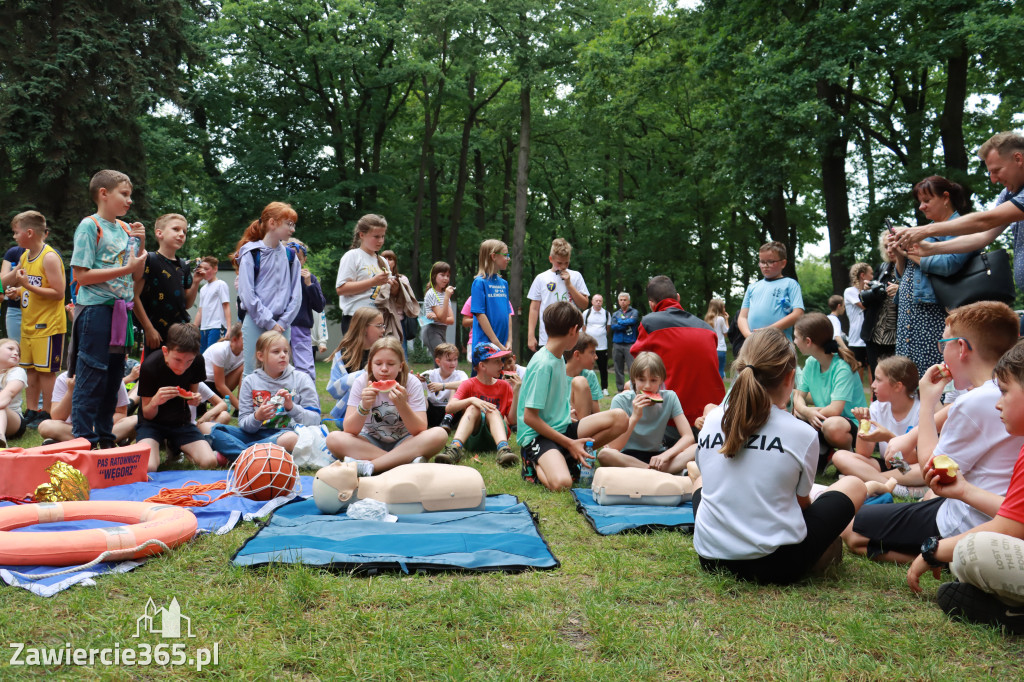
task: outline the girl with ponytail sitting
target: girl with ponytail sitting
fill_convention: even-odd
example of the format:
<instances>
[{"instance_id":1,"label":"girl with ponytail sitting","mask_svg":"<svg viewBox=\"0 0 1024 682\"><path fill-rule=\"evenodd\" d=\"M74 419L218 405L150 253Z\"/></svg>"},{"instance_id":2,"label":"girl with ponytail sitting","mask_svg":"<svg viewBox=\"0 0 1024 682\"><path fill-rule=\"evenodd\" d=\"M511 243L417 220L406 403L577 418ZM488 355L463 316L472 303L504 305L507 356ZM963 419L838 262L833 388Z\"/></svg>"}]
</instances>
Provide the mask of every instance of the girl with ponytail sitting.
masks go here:
<instances>
[{"instance_id":1,"label":"girl with ponytail sitting","mask_svg":"<svg viewBox=\"0 0 1024 682\"><path fill-rule=\"evenodd\" d=\"M696 467L690 467L695 489L692 500L695 516L694 546L704 570L724 569L745 580L785 585L838 561L843 550L839 537L866 498L865 482L850 476L841 479L811 502L809 497L818 457L817 431L785 411L795 385L796 357L785 335L773 327L755 331L746 341L734 366L735 381L726 403L713 409L707 416L697 444Z\"/></svg>"},{"instance_id":2,"label":"girl with ponytail sitting","mask_svg":"<svg viewBox=\"0 0 1024 682\"><path fill-rule=\"evenodd\" d=\"M867 407L864 389L856 372L858 364L849 348L839 347L833 336L834 332L831 322L822 313L810 313L803 316L795 326L794 341L797 348L808 357L797 383L793 401L793 414L809 424L819 432L820 444L818 470L822 471L828 462L828 455L832 449L852 450L855 445L859 422L851 411L856 407Z\"/></svg>"}]
</instances>

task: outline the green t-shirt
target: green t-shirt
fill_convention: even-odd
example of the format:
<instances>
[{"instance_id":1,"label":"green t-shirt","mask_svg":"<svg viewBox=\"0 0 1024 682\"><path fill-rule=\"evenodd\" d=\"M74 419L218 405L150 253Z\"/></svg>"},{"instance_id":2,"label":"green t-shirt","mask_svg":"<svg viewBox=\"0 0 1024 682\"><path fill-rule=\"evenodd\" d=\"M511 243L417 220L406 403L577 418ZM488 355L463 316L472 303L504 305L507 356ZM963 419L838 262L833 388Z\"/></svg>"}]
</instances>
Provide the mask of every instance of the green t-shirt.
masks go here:
<instances>
[{"instance_id":1,"label":"green t-shirt","mask_svg":"<svg viewBox=\"0 0 1024 682\"><path fill-rule=\"evenodd\" d=\"M523 448L537 437L536 431L527 425L524 419L525 408L537 409L540 419L561 434L570 423L569 383L566 379L564 360L555 356L545 348L541 348L532 358L527 368L520 391L517 409L518 429L517 442Z\"/></svg>"},{"instance_id":2,"label":"green t-shirt","mask_svg":"<svg viewBox=\"0 0 1024 682\"><path fill-rule=\"evenodd\" d=\"M644 408L642 415L623 449L644 452L664 452L663 442L667 424L677 416L682 415L683 411L675 392L667 389L658 391L664 400L661 404L654 403ZM635 391L625 391L616 395L611 402L611 409L621 409L631 416L633 409L633 401L636 395Z\"/></svg>"},{"instance_id":3,"label":"green t-shirt","mask_svg":"<svg viewBox=\"0 0 1024 682\"><path fill-rule=\"evenodd\" d=\"M862 385L857 374L853 372L847 362L835 354L827 371L823 373L817 360L810 356L806 361L802 373L797 380L796 390L810 393L814 405L819 408L826 407L835 400L845 400L842 416L853 419L852 409L856 407L866 407L867 403Z\"/></svg>"},{"instance_id":4,"label":"green t-shirt","mask_svg":"<svg viewBox=\"0 0 1024 682\"><path fill-rule=\"evenodd\" d=\"M603 391L600 385L600 381L596 373L593 370L585 369L580 370L580 376L584 377L587 381L591 392L591 396L593 400L598 401L603 397ZM570 394L571 392L571 385L573 377L567 376L567 381L570 385Z\"/></svg>"},{"instance_id":5,"label":"green t-shirt","mask_svg":"<svg viewBox=\"0 0 1024 682\"><path fill-rule=\"evenodd\" d=\"M97 225L91 217L86 217L79 223L74 235L71 266L92 269L109 269L123 266L126 262L126 249L129 236L119 224L107 221L97 215L96 217L102 229L102 234L97 240ZM112 301L119 299L130 301L135 297L132 275L124 275L117 278L91 285L80 286L76 296L76 305L85 305L108 304Z\"/></svg>"}]
</instances>

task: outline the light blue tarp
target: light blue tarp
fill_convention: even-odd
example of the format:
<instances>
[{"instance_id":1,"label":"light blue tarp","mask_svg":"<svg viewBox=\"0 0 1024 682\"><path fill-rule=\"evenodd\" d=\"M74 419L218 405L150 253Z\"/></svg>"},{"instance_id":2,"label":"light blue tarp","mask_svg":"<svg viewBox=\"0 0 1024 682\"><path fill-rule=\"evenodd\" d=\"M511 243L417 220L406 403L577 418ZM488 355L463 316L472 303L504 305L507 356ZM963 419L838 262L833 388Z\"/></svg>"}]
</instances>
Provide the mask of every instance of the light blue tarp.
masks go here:
<instances>
[{"instance_id":1,"label":"light blue tarp","mask_svg":"<svg viewBox=\"0 0 1024 682\"><path fill-rule=\"evenodd\" d=\"M604 535L611 535L626 531L639 532L646 532L657 529L671 529L686 532L692 532L694 524L694 516L691 502L686 502L678 506L624 505L600 505L595 502L591 489L576 488L571 490L576 500L578 510L587 520L597 533Z\"/></svg>"},{"instance_id":2,"label":"light blue tarp","mask_svg":"<svg viewBox=\"0 0 1024 682\"><path fill-rule=\"evenodd\" d=\"M413 572L454 570L515 572L527 569L556 569L559 564L540 534L529 508L512 495L487 496L484 511L460 511L399 515L397 522L373 521L349 518L346 514L322 515L311 500L297 500L276 510L273 516L233 557L235 566L256 566L274 563L299 563L345 570L360 574L372 574L383 571Z\"/></svg>"}]
</instances>

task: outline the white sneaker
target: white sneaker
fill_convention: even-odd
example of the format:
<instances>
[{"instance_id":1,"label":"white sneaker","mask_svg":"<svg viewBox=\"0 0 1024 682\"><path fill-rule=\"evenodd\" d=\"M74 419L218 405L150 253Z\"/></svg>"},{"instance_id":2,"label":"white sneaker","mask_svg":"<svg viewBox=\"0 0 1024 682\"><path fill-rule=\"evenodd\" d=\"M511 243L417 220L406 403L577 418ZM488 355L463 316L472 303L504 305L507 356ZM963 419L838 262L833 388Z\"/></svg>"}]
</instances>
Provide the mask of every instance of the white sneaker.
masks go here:
<instances>
[{"instance_id":1,"label":"white sneaker","mask_svg":"<svg viewBox=\"0 0 1024 682\"><path fill-rule=\"evenodd\" d=\"M609 392L607 389L603 389L603 394L605 397L609 396Z\"/></svg>"},{"instance_id":2,"label":"white sneaker","mask_svg":"<svg viewBox=\"0 0 1024 682\"><path fill-rule=\"evenodd\" d=\"M416 464L425 462L425 460L423 456L419 456L413 459L411 463Z\"/></svg>"},{"instance_id":3,"label":"white sneaker","mask_svg":"<svg viewBox=\"0 0 1024 682\"><path fill-rule=\"evenodd\" d=\"M373 475L374 471L373 462L368 460L361 460L346 456L343 461L346 462L352 462L356 463L357 469L357 476L362 477L368 477Z\"/></svg>"},{"instance_id":4,"label":"white sneaker","mask_svg":"<svg viewBox=\"0 0 1024 682\"><path fill-rule=\"evenodd\" d=\"M906 486L898 483L893 490L891 495L898 497L911 498L917 500L922 499L929 489L927 486Z\"/></svg>"}]
</instances>

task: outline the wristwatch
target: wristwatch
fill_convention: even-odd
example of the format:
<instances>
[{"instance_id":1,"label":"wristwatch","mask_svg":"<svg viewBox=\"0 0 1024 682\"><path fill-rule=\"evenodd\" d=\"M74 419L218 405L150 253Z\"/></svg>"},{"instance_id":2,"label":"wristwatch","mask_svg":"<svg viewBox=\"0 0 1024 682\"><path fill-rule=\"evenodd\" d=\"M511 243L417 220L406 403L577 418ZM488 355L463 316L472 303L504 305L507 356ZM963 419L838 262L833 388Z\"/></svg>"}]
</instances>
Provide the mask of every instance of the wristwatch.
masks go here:
<instances>
[{"instance_id":1,"label":"wristwatch","mask_svg":"<svg viewBox=\"0 0 1024 682\"><path fill-rule=\"evenodd\" d=\"M930 567L935 568L945 568L949 564L939 561L935 557L935 553L941 540L941 536L933 536L928 538L922 543L921 550L921 556Z\"/></svg>"}]
</instances>

